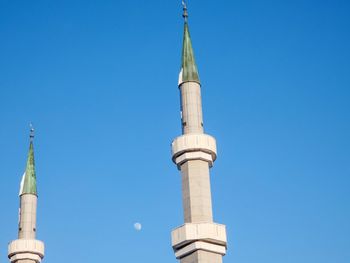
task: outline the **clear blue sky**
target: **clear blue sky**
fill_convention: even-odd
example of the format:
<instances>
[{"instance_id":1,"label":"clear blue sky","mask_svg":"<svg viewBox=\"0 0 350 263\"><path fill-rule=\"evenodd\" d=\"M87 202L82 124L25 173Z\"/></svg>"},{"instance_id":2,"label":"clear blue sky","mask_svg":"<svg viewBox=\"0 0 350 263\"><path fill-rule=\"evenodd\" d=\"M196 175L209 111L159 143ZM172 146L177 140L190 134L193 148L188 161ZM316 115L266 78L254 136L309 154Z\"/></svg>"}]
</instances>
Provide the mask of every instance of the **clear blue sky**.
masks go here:
<instances>
[{"instance_id":1,"label":"clear blue sky","mask_svg":"<svg viewBox=\"0 0 350 263\"><path fill-rule=\"evenodd\" d=\"M46 241L46 262L54 263L69 262L150 262L155 263L176 262L170 243L170 230L182 224L181 186L179 173L171 161L170 141L180 134L179 93L177 86L183 30L180 0L88 1L61 0L39 1L0 0L0 161L1 167L0 180L0 262L6 262L8 242L17 236L18 188L25 165L28 146L28 123L32 121L36 129L35 149L39 196L38 238ZM211 171L214 212L215 221L227 225L229 243L225 263L310 263L350 263L350 73L350 4L349 0L237 1L207 1L191 0L189 4L190 28L202 85L204 116L206 132L215 136L218 143L218 159ZM133 224L138 221L143 224L142 232L134 231Z\"/></svg>"}]
</instances>

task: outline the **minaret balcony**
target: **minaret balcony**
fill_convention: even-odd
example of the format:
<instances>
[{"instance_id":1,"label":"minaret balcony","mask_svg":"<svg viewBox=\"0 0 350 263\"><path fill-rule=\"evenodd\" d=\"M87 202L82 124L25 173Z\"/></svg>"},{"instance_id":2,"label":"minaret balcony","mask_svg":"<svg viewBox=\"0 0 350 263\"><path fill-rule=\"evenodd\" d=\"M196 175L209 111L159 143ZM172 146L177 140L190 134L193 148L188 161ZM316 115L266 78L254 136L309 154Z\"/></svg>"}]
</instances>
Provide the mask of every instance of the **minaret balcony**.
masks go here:
<instances>
[{"instance_id":1,"label":"minaret balcony","mask_svg":"<svg viewBox=\"0 0 350 263\"><path fill-rule=\"evenodd\" d=\"M8 250L8 258L9 258L11 262L16 262L19 260L24 260L26 259L33 260L38 263L40 263L43 257L44 257L44 253L45 247L43 242L38 240L30 239L18 239L9 243Z\"/></svg>"},{"instance_id":2,"label":"minaret balcony","mask_svg":"<svg viewBox=\"0 0 350 263\"><path fill-rule=\"evenodd\" d=\"M175 252L175 256L179 259L193 252L198 250L202 250L224 255L226 254L227 239L226 234L226 229L225 225L218 224L214 223L187 223L172 231L172 246Z\"/></svg>"},{"instance_id":3,"label":"minaret balcony","mask_svg":"<svg viewBox=\"0 0 350 263\"><path fill-rule=\"evenodd\" d=\"M175 164L180 168L182 164L190 160L202 160L208 162L209 166L212 167L213 163L216 159L217 155L216 142L215 138L209 135L205 134L186 134L176 138L172 143L172 159Z\"/></svg>"}]
</instances>

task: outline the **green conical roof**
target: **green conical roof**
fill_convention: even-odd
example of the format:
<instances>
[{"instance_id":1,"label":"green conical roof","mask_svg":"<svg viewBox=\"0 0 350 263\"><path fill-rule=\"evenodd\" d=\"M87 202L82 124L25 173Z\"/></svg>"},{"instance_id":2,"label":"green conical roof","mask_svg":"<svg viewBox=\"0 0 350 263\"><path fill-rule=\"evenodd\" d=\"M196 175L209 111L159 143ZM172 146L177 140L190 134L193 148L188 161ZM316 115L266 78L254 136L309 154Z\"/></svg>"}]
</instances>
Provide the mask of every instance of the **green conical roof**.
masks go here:
<instances>
[{"instance_id":1,"label":"green conical roof","mask_svg":"<svg viewBox=\"0 0 350 263\"><path fill-rule=\"evenodd\" d=\"M184 29L183 43L182 58L182 68L180 74L179 81L179 85L183 84L182 83L191 81L196 82L200 84L199 76L197 68L195 61L194 54L191 41L188 24L185 20Z\"/></svg>"},{"instance_id":2,"label":"green conical roof","mask_svg":"<svg viewBox=\"0 0 350 263\"><path fill-rule=\"evenodd\" d=\"M27 161L26 169L22 179L21 186L20 195L26 194L30 194L37 195L36 178L35 170L34 153L33 143L31 140L30 144Z\"/></svg>"}]
</instances>

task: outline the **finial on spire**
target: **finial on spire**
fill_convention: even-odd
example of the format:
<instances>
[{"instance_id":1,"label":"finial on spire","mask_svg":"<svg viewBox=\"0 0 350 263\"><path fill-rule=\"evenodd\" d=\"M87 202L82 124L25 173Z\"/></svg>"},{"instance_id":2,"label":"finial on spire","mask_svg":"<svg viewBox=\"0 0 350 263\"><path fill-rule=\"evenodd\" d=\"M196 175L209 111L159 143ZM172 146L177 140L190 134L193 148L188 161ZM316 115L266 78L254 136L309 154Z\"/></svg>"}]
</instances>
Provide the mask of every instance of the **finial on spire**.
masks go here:
<instances>
[{"instance_id":1,"label":"finial on spire","mask_svg":"<svg viewBox=\"0 0 350 263\"><path fill-rule=\"evenodd\" d=\"M188 14L186 1L184 0L182 0L183 10L183 15L182 15L185 21L186 22L187 22Z\"/></svg>"},{"instance_id":2,"label":"finial on spire","mask_svg":"<svg viewBox=\"0 0 350 263\"><path fill-rule=\"evenodd\" d=\"M32 142L34 138L34 128L31 122L30 125L30 141Z\"/></svg>"},{"instance_id":3,"label":"finial on spire","mask_svg":"<svg viewBox=\"0 0 350 263\"><path fill-rule=\"evenodd\" d=\"M197 67L195 61L193 49L189 31L189 27L187 21L188 16L186 0L182 0L183 9L184 11L183 16L185 20L184 27L183 43L182 54L182 61L181 72L180 72L178 85L180 86L182 83L187 82L196 82L200 84L199 76Z\"/></svg>"}]
</instances>

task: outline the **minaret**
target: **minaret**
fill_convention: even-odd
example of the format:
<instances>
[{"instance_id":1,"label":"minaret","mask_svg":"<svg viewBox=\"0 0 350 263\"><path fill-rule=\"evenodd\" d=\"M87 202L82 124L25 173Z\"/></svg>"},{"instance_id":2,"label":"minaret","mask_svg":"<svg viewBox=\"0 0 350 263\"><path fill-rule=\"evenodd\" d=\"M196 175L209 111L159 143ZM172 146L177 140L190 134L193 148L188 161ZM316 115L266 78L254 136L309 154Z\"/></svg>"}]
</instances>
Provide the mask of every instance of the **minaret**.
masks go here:
<instances>
[{"instance_id":1,"label":"minaret","mask_svg":"<svg viewBox=\"0 0 350 263\"><path fill-rule=\"evenodd\" d=\"M172 143L172 159L181 172L182 182L182 195L184 218L184 224L172 231L172 246L174 250L176 258L182 263L222 263L222 257L226 252L226 230L224 225L218 224L213 222L209 169L212 167L217 155L215 138L204 133L202 112L201 93L201 86L198 72L194 57L191 40L189 32L187 7L183 0L184 34L183 39L182 62L178 85L181 96L181 110L182 136L176 138Z\"/></svg>"},{"instance_id":2,"label":"minaret","mask_svg":"<svg viewBox=\"0 0 350 263\"><path fill-rule=\"evenodd\" d=\"M18 239L10 242L8 249L8 256L11 263L40 263L44 256L44 244L42 241L36 240L36 222L37 200L37 196L36 179L34 157L33 141L34 137L34 130L31 126L30 135L30 144L25 173L22 178L19 195L20 197L19 224L18 235Z\"/></svg>"}]
</instances>

